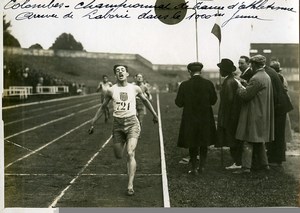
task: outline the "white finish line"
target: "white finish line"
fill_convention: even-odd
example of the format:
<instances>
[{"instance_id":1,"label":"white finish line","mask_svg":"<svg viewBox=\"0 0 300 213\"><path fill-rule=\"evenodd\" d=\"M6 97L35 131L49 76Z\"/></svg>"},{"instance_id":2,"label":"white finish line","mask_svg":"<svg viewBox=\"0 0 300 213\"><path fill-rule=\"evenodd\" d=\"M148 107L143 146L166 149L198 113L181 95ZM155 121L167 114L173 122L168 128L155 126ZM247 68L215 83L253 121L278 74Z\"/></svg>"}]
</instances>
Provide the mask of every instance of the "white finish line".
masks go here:
<instances>
[{"instance_id":1,"label":"white finish line","mask_svg":"<svg viewBox=\"0 0 300 213\"><path fill-rule=\"evenodd\" d=\"M159 95L157 92L157 109L158 115L159 133L160 142L161 160L161 165L162 179L163 193L164 207L166 208L170 208L170 200L169 196L168 183L166 170L166 166L164 149L164 145L162 128L161 117L160 108Z\"/></svg>"}]
</instances>

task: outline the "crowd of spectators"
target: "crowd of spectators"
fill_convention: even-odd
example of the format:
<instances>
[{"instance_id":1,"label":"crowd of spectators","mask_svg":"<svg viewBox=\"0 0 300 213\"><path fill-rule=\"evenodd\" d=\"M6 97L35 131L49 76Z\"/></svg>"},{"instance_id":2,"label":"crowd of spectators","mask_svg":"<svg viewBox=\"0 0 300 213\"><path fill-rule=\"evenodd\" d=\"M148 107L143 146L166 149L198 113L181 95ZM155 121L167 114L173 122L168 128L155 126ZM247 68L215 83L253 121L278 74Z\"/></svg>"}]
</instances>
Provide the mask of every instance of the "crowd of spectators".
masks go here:
<instances>
[{"instance_id":1,"label":"crowd of spectators","mask_svg":"<svg viewBox=\"0 0 300 213\"><path fill-rule=\"evenodd\" d=\"M61 78L58 77L51 74L46 73L41 70L32 69L27 66L23 67L25 66L18 65L14 63L8 64L10 63L4 63L3 72L4 76L4 89L8 89L11 86L32 86L33 88L33 93L36 93L36 87L39 86L68 86L69 88L69 94L72 95L80 94L80 91L82 91L82 87L84 87L84 84L80 84Z\"/></svg>"}]
</instances>

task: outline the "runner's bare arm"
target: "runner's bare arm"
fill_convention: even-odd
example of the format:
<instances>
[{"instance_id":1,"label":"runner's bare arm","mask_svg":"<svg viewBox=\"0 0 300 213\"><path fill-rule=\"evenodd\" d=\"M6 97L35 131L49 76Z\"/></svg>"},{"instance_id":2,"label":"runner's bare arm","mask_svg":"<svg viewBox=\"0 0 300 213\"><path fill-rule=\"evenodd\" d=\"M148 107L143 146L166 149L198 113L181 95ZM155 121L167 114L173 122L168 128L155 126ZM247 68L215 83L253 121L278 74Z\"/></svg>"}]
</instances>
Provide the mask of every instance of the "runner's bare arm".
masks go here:
<instances>
[{"instance_id":1,"label":"runner's bare arm","mask_svg":"<svg viewBox=\"0 0 300 213\"><path fill-rule=\"evenodd\" d=\"M149 87L146 87L145 91L145 95L146 94L149 101L152 101L152 96L148 88Z\"/></svg>"},{"instance_id":2,"label":"runner's bare arm","mask_svg":"<svg viewBox=\"0 0 300 213\"><path fill-rule=\"evenodd\" d=\"M106 107L112 98L112 94L111 90L108 90L105 96L103 104L101 105L100 106L96 113L91 122L91 125L88 131L89 134L92 134L94 129L94 123L102 116L103 112L103 110L102 109Z\"/></svg>"},{"instance_id":3,"label":"runner's bare arm","mask_svg":"<svg viewBox=\"0 0 300 213\"><path fill-rule=\"evenodd\" d=\"M152 113L153 117L153 122L156 123L158 122L158 118L157 114L154 109L151 103L145 96L142 92L139 86L136 86L137 96L141 99L143 103L150 112Z\"/></svg>"}]
</instances>

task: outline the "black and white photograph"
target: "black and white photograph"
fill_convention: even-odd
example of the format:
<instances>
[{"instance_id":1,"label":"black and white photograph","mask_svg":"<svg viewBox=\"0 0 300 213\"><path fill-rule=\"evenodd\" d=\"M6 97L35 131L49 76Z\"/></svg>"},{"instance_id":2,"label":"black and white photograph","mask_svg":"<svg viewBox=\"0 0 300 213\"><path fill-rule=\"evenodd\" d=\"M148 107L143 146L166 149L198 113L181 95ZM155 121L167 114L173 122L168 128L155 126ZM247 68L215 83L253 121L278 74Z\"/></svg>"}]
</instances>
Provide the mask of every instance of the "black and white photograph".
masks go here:
<instances>
[{"instance_id":1,"label":"black and white photograph","mask_svg":"<svg viewBox=\"0 0 300 213\"><path fill-rule=\"evenodd\" d=\"M1 0L3 49L1 62L2 70L2 112L0 158L0 212L8 213L109 212L178 211L236 211L292 211L300 208L299 53L299 0L294 0Z\"/></svg>"}]
</instances>

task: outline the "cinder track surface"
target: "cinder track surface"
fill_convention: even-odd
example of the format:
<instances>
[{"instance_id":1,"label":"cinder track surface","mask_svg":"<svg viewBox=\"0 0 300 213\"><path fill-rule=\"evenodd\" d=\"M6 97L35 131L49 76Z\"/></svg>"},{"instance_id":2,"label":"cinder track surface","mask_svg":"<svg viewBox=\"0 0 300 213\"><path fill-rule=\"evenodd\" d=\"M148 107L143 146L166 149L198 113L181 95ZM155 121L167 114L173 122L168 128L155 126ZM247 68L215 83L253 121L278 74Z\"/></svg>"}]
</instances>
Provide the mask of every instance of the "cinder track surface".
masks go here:
<instances>
[{"instance_id":1,"label":"cinder track surface","mask_svg":"<svg viewBox=\"0 0 300 213\"><path fill-rule=\"evenodd\" d=\"M94 115L99 105L99 95L90 95L77 98L5 109L3 109L4 131L4 141L5 193L5 208L19 207L34 208L39 207L43 208L52 207L163 207L163 200L161 166L160 147L158 125L153 124L150 112L145 117L141 136L136 151L137 169L134 188L136 193L131 198L126 195L127 182L126 165L126 156L120 160L115 159L113 155L111 135L112 127L112 119L106 125L102 117L96 122L94 134L88 136L89 121ZM156 109L156 99L153 104Z\"/></svg>"}]
</instances>

